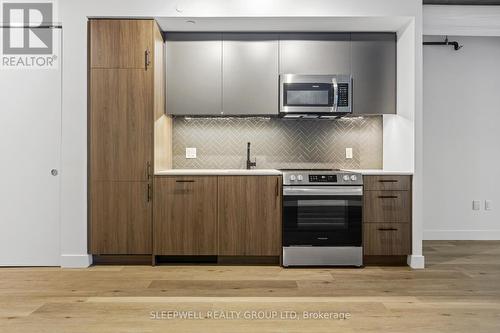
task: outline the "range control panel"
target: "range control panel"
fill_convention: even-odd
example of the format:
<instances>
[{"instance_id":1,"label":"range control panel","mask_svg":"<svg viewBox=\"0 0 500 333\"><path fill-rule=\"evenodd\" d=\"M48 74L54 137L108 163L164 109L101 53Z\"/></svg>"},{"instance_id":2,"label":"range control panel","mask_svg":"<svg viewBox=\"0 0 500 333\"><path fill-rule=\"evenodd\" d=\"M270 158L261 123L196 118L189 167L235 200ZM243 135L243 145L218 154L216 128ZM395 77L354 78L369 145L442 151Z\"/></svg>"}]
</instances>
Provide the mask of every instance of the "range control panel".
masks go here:
<instances>
[{"instance_id":1,"label":"range control panel","mask_svg":"<svg viewBox=\"0 0 500 333\"><path fill-rule=\"evenodd\" d=\"M358 173L340 170L336 171L314 170L282 170L283 174L283 185L314 185L318 186L335 185L362 185L363 183L362 175Z\"/></svg>"}]
</instances>

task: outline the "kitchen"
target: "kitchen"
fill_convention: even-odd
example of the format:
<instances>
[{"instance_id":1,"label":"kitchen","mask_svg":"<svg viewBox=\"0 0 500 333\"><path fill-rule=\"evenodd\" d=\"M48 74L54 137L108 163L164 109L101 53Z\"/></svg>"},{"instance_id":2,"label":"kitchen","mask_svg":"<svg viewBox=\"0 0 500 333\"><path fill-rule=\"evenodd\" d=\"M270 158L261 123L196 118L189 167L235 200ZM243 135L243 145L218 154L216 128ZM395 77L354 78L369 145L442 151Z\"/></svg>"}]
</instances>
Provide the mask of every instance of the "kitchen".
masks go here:
<instances>
[{"instance_id":1,"label":"kitchen","mask_svg":"<svg viewBox=\"0 0 500 333\"><path fill-rule=\"evenodd\" d=\"M48 46L53 63L34 68L0 68L0 91L4 112L0 113L1 150L7 162L0 165L0 241L1 331L30 331L41 325L53 332L197 330L201 331L418 331L495 331L498 287L496 187L495 154L496 85L497 25L492 21L500 15L496 6L466 6L389 0L245 1L234 0L44 1L52 5L50 12L41 4L2 4L4 22L2 40L4 56L11 48ZM38 28L30 15L17 15L28 8L47 20Z\"/></svg>"},{"instance_id":2,"label":"kitchen","mask_svg":"<svg viewBox=\"0 0 500 333\"><path fill-rule=\"evenodd\" d=\"M383 172L383 114L396 114L396 33L261 33L167 32L155 20L93 19L89 21L90 88L89 99L90 166L89 175L89 249L94 262L105 262L143 258L145 262L180 260L214 257L216 262L280 263L284 266L351 265L361 267L364 262L383 263L395 261L405 265L411 252L411 172ZM246 139L246 161L236 152L245 148ZM358 168L379 170L360 173ZM146 202L137 200L146 192ZM352 172L338 169L349 165ZM251 157L252 140L256 157Z\"/></svg>"}]
</instances>

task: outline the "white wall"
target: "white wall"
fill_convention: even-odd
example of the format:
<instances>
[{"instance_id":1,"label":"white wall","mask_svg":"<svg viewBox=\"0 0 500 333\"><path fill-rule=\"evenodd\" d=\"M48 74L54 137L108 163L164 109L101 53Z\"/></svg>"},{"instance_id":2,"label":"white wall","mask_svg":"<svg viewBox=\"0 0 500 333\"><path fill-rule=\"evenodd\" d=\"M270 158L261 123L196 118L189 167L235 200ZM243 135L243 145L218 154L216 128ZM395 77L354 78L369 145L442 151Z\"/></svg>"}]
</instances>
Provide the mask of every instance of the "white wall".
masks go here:
<instances>
[{"instance_id":1,"label":"white wall","mask_svg":"<svg viewBox=\"0 0 500 333\"><path fill-rule=\"evenodd\" d=\"M422 137L422 119L421 104L422 88L420 83L422 79L421 73L422 62L421 25L421 15L416 15L414 20L398 32L397 51L397 115L384 115L383 130L383 166L384 170L399 170L414 171L412 204L413 208L412 225L412 254L408 259L408 264L413 268L424 268L424 258L422 254L422 222L423 192Z\"/></svg>"},{"instance_id":2,"label":"white wall","mask_svg":"<svg viewBox=\"0 0 500 333\"><path fill-rule=\"evenodd\" d=\"M415 114L414 110L415 100L415 28L415 23L411 22L404 30L398 32L397 51L397 115L384 115L384 123L383 134L384 132L383 163L384 169L393 171L402 170L414 171L414 126Z\"/></svg>"},{"instance_id":3,"label":"white wall","mask_svg":"<svg viewBox=\"0 0 500 333\"><path fill-rule=\"evenodd\" d=\"M435 38L442 39L444 35L457 36L475 36L479 38L449 37L458 39L466 45L458 52L425 47L425 60L426 86L424 120L427 139L425 145L425 210L424 239L500 239L497 208L499 194L495 190L495 184L498 184L495 167L499 155L495 155L494 138L498 142L498 136L492 128L498 117L498 112L491 111L494 106L498 109L498 92L492 84L499 85L495 77L498 73L498 49L498 39L485 39L484 36L500 36L500 7L492 6L424 6L424 34L440 36ZM472 200L493 200L493 211L484 212L484 201L481 202L481 211L472 211ZM471 80L477 84L466 95L456 79ZM442 91L442 95L434 96L444 82L453 82L454 91ZM445 139L449 144L445 150L439 150L435 145L440 145ZM444 169L437 164L439 159L444 167L449 165L449 171L443 175ZM441 136L437 143L429 141L439 132ZM460 66L459 70L443 72L451 66ZM446 201L439 208L438 204L446 197ZM432 85L436 85L436 90L431 90ZM448 102L443 101L448 93ZM464 174L472 176L462 179ZM457 106L457 100L464 103ZM446 108L438 108L445 103ZM471 93L477 94L475 100ZM451 56L446 58L443 52ZM455 117L458 112L463 115ZM488 40L494 43L488 44Z\"/></svg>"},{"instance_id":4,"label":"white wall","mask_svg":"<svg viewBox=\"0 0 500 333\"><path fill-rule=\"evenodd\" d=\"M296 19L302 17L376 17L388 19L394 16L406 17L415 23L409 41L413 40L414 48L414 67L408 69L410 81L415 85L408 90L414 101L408 105L408 113L415 113L416 143L418 149L421 86L421 1L417 0L406 1L394 0L358 0L354 1L336 0L255 0L251 1L239 0L194 0L190 1L158 0L141 1L119 0L64 0L59 2L59 10L63 28L63 104L62 217L61 244L63 260L63 266L84 266L88 264L87 247L87 85L87 17L121 16L127 17L243 17L262 16L280 18L292 17ZM421 256L421 221L417 214L414 218L414 236L413 251L416 256ZM414 205L418 207L421 190L419 169L417 167L415 178L415 200ZM420 260L416 266L422 266L424 260Z\"/></svg>"},{"instance_id":5,"label":"white wall","mask_svg":"<svg viewBox=\"0 0 500 333\"><path fill-rule=\"evenodd\" d=\"M500 37L459 37L449 36L450 40L457 40L465 46L459 51L454 51L452 47L425 46L424 51L424 230L424 239L500 239L500 131L498 127L500 123ZM472 200L481 200L481 211L472 211ZM493 200L493 211L484 211L484 200ZM426 40L442 40L442 37L426 37Z\"/></svg>"}]
</instances>

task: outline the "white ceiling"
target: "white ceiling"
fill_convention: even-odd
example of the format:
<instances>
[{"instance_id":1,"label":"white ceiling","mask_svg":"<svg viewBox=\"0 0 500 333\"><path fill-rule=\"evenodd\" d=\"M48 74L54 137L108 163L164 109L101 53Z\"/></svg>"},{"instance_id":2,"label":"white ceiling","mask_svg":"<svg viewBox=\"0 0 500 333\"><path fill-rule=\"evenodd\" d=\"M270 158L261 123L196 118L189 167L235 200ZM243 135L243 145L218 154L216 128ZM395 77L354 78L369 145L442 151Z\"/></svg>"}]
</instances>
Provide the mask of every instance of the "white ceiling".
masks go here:
<instances>
[{"instance_id":1,"label":"white ceiling","mask_svg":"<svg viewBox=\"0 0 500 333\"><path fill-rule=\"evenodd\" d=\"M386 31L395 32L400 30L406 26L409 22L410 18L400 16L396 17L287 17L187 17L157 17L155 18L163 31Z\"/></svg>"},{"instance_id":2,"label":"white ceiling","mask_svg":"<svg viewBox=\"0 0 500 333\"><path fill-rule=\"evenodd\" d=\"M483 36L500 36L500 6L433 6L424 6L423 13L423 33L427 35Z\"/></svg>"}]
</instances>

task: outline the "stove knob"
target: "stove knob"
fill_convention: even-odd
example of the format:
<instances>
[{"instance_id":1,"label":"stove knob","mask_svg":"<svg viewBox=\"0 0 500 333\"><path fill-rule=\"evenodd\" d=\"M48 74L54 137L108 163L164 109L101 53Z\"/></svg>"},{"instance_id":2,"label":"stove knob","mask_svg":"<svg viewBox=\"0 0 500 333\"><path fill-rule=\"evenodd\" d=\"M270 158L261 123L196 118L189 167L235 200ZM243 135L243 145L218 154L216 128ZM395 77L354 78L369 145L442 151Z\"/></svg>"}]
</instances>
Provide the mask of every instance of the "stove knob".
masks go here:
<instances>
[{"instance_id":1,"label":"stove knob","mask_svg":"<svg viewBox=\"0 0 500 333\"><path fill-rule=\"evenodd\" d=\"M291 181L295 181L296 180L296 176L295 175L291 175L290 178Z\"/></svg>"},{"instance_id":2,"label":"stove knob","mask_svg":"<svg viewBox=\"0 0 500 333\"><path fill-rule=\"evenodd\" d=\"M303 176L302 175L298 175L297 178L298 181L303 181Z\"/></svg>"},{"instance_id":3,"label":"stove knob","mask_svg":"<svg viewBox=\"0 0 500 333\"><path fill-rule=\"evenodd\" d=\"M356 181L357 180L357 176L355 175L351 175L350 179L353 181Z\"/></svg>"},{"instance_id":4,"label":"stove knob","mask_svg":"<svg viewBox=\"0 0 500 333\"><path fill-rule=\"evenodd\" d=\"M344 181L349 181L349 175L344 175L343 178Z\"/></svg>"}]
</instances>

